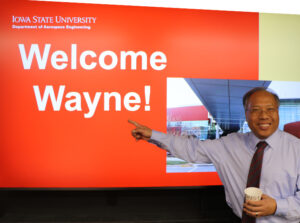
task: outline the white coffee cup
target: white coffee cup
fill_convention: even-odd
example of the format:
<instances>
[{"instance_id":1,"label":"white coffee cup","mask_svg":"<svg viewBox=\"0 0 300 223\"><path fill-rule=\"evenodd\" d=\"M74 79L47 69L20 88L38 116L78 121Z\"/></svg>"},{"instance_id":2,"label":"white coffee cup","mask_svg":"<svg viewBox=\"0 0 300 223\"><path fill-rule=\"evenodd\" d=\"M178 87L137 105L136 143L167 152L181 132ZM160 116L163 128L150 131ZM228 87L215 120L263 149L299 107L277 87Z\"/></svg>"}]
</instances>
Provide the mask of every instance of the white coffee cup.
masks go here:
<instances>
[{"instance_id":1,"label":"white coffee cup","mask_svg":"<svg viewBox=\"0 0 300 223\"><path fill-rule=\"evenodd\" d=\"M258 188L254 187L249 187L244 190L246 202L248 200L257 201L261 200L262 192L262 190Z\"/></svg>"}]
</instances>

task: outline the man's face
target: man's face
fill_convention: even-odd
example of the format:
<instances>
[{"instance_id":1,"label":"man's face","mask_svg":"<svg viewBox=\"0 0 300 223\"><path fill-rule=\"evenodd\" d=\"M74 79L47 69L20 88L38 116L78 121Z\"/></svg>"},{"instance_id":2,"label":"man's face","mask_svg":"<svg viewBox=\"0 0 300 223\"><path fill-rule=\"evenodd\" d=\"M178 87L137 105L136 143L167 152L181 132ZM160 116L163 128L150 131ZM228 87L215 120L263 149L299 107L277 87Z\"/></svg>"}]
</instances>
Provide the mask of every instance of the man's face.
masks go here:
<instances>
[{"instance_id":1,"label":"man's face","mask_svg":"<svg viewBox=\"0 0 300 223\"><path fill-rule=\"evenodd\" d=\"M250 128L255 135L256 136L261 139L265 139L274 133L277 129L279 124L278 105L273 95L265 91L258 91L251 95L246 105L246 112L245 110L246 119Z\"/></svg>"}]
</instances>

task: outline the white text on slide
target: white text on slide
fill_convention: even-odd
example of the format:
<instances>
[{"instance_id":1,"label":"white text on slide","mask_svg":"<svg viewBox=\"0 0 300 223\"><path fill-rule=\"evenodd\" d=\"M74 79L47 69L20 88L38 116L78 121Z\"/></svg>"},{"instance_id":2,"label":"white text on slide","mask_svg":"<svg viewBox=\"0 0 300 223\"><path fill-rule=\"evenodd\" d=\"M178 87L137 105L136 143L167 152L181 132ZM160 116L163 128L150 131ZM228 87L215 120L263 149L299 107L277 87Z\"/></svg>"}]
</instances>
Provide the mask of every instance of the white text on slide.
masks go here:
<instances>
[{"instance_id":1,"label":"white text on slide","mask_svg":"<svg viewBox=\"0 0 300 223\"><path fill-rule=\"evenodd\" d=\"M60 111L62 106L63 100L66 111L82 111L82 101L85 102L88 109L87 113L84 113L84 118L89 118L93 117L100 101L103 101L103 111L109 111L113 110L111 103L111 99L114 98L114 111L122 111L122 103L126 111L138 111L141 107L141 98L139 94L135 92L128 92L122 99L121 95L117 92L96 92L92 99L88 92L71 92L65 93L66 85L60 85L56 95L52 85L46 85L43 96L41 94L40 87L34 84L33 88L37 104L38 110L41 111L45 111L48 103L52 104L53 111ZM145 104L144 111L150 111L150 86L144 86L145 98ZM123 103L120 102L123 100Z\"/></svg>"},{"instance_id":2,"label":"white text on slide","mask_svg":"<svg viewBox=\"0 0 300 223\"><path fill-rule=\"evenodd\" d=\"M81 52L79 56L79 64L82 69L89 70L94 70L97 66L105 70L111 70L117 68L118 65L122 71L128 69L133 70L137 70L137 66L142 70L148 70L148 59L149 61L150 67L154 70L160 71L166 69L167 58L165 54L160 51L156 51L151 54L149 59L146 52L142 51L135 52L133 51L121 51L117 53L113 51L107 50L102 52L98 54L92 50L86 50ZM51 44L45 44L43 52L40 51L39 44L31 44L29 51L26 55L25 44L18 44L19 50L23 65L24 70L30 70L32 65L34 57L40 70L45 70L46 68L49 56L51 54L50 59L52 67L57 70L61 70L65 69L69 67L74 70L76 70L78 66L77 49L77 44L71 44L69 56L65 51L59 50L50 53L51 48ZM131 61L131 66L127 67L127 59ZM140 64L137 64L139 60Z\"/></svg>"}]
</instances>

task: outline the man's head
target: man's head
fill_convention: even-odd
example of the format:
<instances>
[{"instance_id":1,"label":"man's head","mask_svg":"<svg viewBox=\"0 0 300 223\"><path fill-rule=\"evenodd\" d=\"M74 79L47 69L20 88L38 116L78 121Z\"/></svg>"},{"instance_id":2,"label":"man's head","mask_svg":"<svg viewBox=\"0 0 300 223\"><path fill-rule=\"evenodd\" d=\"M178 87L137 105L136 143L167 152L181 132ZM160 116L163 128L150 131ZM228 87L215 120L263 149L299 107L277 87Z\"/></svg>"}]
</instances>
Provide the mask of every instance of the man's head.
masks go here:
<instances>
[{"instance_id":1,"label":"man's head","mask_svg":"<svg viewBox=\"0 0 300 223\"><path fill-rule=\"evenodd\" d=\"M264 88L254 88L245 94L243 98L243 104L244 106L246 119L251 130L258 138L262 139L266 139L276 131L278 127L279 123L279 116L278 112L279 104L279 100L278 96L274 93L268 91Z\"/></svg>"}]
</instances>

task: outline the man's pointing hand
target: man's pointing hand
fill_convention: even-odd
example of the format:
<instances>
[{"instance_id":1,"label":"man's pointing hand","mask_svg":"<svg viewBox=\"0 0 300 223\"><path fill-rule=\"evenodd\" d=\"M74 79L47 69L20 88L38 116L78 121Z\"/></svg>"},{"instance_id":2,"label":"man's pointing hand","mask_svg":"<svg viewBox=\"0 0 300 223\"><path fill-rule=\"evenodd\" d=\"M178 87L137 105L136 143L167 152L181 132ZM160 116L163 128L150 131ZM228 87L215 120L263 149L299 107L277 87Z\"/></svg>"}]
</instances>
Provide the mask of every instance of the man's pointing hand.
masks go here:
<instances>
[{"instance_id":1,"label":"man's pointing hand","mask_svg":"<svg viewBox=\"0 0 300 223\"><path fill-rule=\"evenodd\" d=\"M138 140L142 139L147 141L150 140L152 133L152 129L151 129L136 122L132 120L128 120L129 123L134 125L135 127L136 128L131 131L133 137L137 140Z\"/></svg>"}]
</instances>

